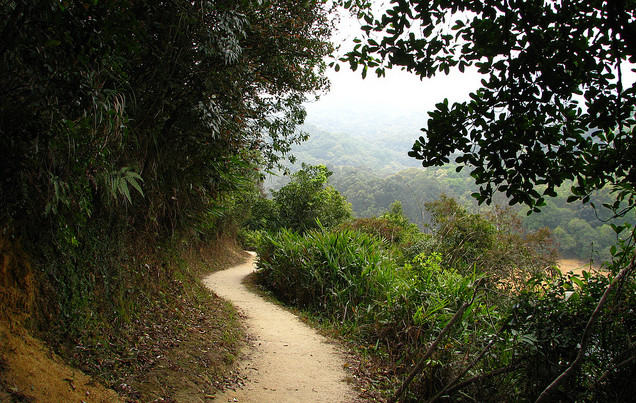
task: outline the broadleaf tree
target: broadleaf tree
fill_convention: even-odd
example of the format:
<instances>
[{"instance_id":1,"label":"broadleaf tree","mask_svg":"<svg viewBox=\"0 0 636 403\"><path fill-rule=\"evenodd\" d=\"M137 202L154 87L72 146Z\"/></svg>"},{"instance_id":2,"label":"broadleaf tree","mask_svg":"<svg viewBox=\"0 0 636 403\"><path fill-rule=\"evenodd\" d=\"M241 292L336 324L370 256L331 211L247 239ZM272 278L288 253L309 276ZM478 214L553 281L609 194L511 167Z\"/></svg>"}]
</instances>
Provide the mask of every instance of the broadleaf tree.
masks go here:
<instances>
[{"instance_id":1,"label":"broadleaf tree","mask_svg":"<svg viewBox=\"0 0 636 403\"><path fill-rule=\"evenodd\" d=\"M354 70L361 67L363 78L372 67L378 76L384 75L386 68L400 67L422 78L427 78L456 69L475 69L484 76L481 87L470 95L470 101L450 103L445 99L438 103L409 154L427 166L442 165L454 161L473 170L471 174L480 188L475 197L481 202L490 202L496 192L504 193L512 204L521 203L538 212L547 198L557 196L558 187L571 180L570 201L589 202L591 193L606 186L612 189L615 201L604 205L616 216L623 216L636 207L636 120L635 116L636 84L625 79L624 75L636 62L636 2L629 0L488 0L394 0L378 14L367 1L342 1L345 7L353 10L364 23L362 29L365 33L342 59ZM617 235L627 233L613 252L613 263L607 267L615 274L589 315L584 331L580 334L575 357L562 366L562 372L549 383L537 397L537 401L546 401L576 377L590 353L588 349L596 322L618 304L630 302L619 292L636 268L633 225L612 225Z\"/></svg>"},{"instance_id":2,"label":"broadleaf tree","mask_svg":"<svg viewBox=\"0 0 636 403\"><path fill-rule=\"evenodd\" d=\"M328 178L333 174L323 165L310 166L303 163L302 169L292 174L290 182L277 191L273 191L273 197L278 209L279 219L282 226L301 233L324 226L331 227L341 223L351 217L351 206L341 194L328 184Z\"/></svg>"},{"instance_id":3,"label":"broadleaf tree","mask_svg":"<svg viewBox=\"0 0 636 403\"><path fill-rule=\"evenodd\" d=\"M234 202L259 170L278 164L293 143L303 139L293 128L304 119L303 100L328 88L323 57L331 52L329 6L323 1L220 0L216 1L90 0L0 1L0 235L21 238L30 252L36 280L41 282L37 317L48 327L84 334L85 319L106 308L105 318L121 318L129 304L121 295L144 283L128 280L135 278L141 259L160 259L167 244L181 237L200 242L226 232L240 210Z\"/></svg>"},{"instance_id":4,"label":"broadleaf tree","mask_svg":"<svg viewBox=\"0 0 636 403\"><path fill-rule=\"evenodd\" d=\"M331 52L331 17L324 2L266 1L246 0L186 2L125 1L103 2L48 1L42 4L20 0L5 2L0 6L0 56L3 62L0 68L0 177L0 226L21 227L17 223L52 211L59 219L63 210L72 215L68 222L79 223L78 213L88 218L107 211L164 229L188 225L187 217L196 217L236 184L237 174L251 164L263 169L277 165L293 144L305 138L294 129L306 116L302 104L309 95L327 89L323 57ZM129 172L127 178L111 191L116 172ZM133 206L122 210L122 203L131 201ZM138 191L126 193L129 184Z\"/></svg>"},{"instance_id":5,"label":"broadleaf tree","mask_svg":"<svg viewBox=\"0 0 636 403\"><path fill-rule=\"evenodd\" d=\"M490 201L495 191L504 192L513 203L524 203L534 209L541 207L546 196L553 196L556 188L568 180L574 180L573 197L586 201L590 192L606 185L614 186L618 197L633 207L636 170L633 157L636 153L634 106L636 98L636 86L626 83L623 75L636 61L636 2L620 0L597 1L437 0L395 0L378 18L364 2L347 2L367 24L361 27L367 33L343 59L355 69L375 68L378 75L383 76L386 68L401 67L423 78L457 69L474 68L484 75L481 88L470 95L470 101L451 104L444 100L431 112L422 136L414 142L410 155L428 166L446 164L452 159L472 168L472 175L481 187L477 197L481 202ZM540 193L537 185L547 185Z\"/></svg>"}]
</instances>

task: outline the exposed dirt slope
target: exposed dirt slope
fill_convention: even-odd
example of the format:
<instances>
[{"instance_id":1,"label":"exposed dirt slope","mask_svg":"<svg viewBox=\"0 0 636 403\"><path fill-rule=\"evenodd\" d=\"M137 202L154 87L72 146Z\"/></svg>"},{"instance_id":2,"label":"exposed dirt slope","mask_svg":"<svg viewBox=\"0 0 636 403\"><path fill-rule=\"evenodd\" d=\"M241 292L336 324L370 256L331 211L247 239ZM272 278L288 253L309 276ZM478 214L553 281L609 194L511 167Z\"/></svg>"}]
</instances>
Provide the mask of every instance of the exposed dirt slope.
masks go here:
<instances>
[{"instance_id":1,"label":"exposed dirt slope","mask_svg":"<svg viewBox=\"0 0 636 403\"><path fill-rule=\"evenodd\" d=\"M123 401L113 390L107 389L80 371L72 368L65 364L58 356L53 353L40 341L30 336L25 329L19 325L3 320L0 324L0 395L0 401L69 402L116 402Z\"/></svg>"},{"instance_id":2,"label":"exposed dirt slope","mask_svg":"<svg viewBox=\"0 0 636 403\"><path fill-rule=\"evenodd\" d=\"M95 331L100 330L102 338L109 341L108 346L85 339L69 341L60 340L61 347L55 348L36 338L33 332L23 326L36 312L34 291L37 287L28 258L19 247L2 238L0 230L0 402L99 402L136 401L204 402L210 401L235 360L245 335L232 308L228 303L212 296L199 280L204 273L229 267L245 261L249 256L229 241L221 239L209 244L196 245L183 250L181 259L174 262L182 266L166 267L172 272L169 276L158 272L148 280L154 291L174 294L170 305L156 303L156 294L144 294L154 302L148 304L134 321L124 324L125 328L95 327ZM68 363L81 364L87 373L97 374L96 378L89 377ZM173 276L176 267L181 270L178 274L189 277L179 280ZM99 380L109 384L115 391L100 385Z\"/></svg>"},{"instance_id":3,"label":"exposed dirt slope","mask_svg":"<svg viewBox=\"0 0 636 403\"><path fill-rule=\"evenodd\" d=\"M350 385L346 382L345 361L335 345L331 344L314 330L300 321L296 316L250 292L241 282L254 268L254 257L246 263L221 272L217 272L205 278L204 283L220 296L230 301L246 316L246 322L252 342L241 362L239 377L244 384L242 388L228 389L223 393L218 395L215 401L222 402L349 402L354 400L356 395Z\"/></svg>"},{"instance_id":4,"label":"exposed dirt slope","mask_svg":"<svg viewBox=\"0 0 636 403\"><path fill-rule=\"evenodd\" d=\"M570 271L580 275L584 271L600 270L599 269L598 265L589 263L591 262L580 259L564 259L559 260L558 264L561 271L564 274Z\"/></svg>"}]
</instances>

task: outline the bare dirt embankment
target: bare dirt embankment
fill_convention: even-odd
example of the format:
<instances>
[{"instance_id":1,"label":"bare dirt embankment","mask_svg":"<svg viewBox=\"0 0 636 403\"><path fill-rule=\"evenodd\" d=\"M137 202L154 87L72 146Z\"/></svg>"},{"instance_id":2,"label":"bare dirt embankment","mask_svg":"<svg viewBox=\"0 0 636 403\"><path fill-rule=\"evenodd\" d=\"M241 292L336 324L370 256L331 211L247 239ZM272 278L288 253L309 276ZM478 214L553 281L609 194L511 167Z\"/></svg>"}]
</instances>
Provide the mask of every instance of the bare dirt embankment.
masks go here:
<instances>
[{"instance_id":1,"label":"bare dirt embankment","mask_svg":"<svg viewBox=\"0 0 636 403\"><path fill-rule=\"evenodd\" d=\"M17 324L1 320L0 325L0 392L0 402L104 402L111 403L124 401L112 390L106 388L79 370L69 367L57 355L52 352L40 341L30 336L24 328Z\"/></svg>"},{"instance_id":2,"label":"bare dirt embankment","mask_svg":"<svg viewBox=\"0 0 636 403\"><path fill-rule=\"evenodd\" d=\"M114 391L106 388L80 371L70 367L41 341L33 337L24 326L35 310L35 278L27 256L18 245L3 233L0 227L0 402L116 402L123 401Z\"/></svg>"},{"instance_id":3,"label":"bare dirt embankment","mask_svg":"<svg viewBox=\"0 0 636 403\"><path fill-rule=\"evenodd\" d=\"M205 278L204 283L217 294L231 302L245 315L251 341L240 364L239 375L243 387L230 388L219 394L214 401L223 402L349 402L354 400L356 395L351 387L346 381L345 361L335 345L329 344L327 340L288 311L250 292L241 282L248 275L254 271L254 257L246 263L223 271L217 272Z\"/></svg>"}]
</instances>

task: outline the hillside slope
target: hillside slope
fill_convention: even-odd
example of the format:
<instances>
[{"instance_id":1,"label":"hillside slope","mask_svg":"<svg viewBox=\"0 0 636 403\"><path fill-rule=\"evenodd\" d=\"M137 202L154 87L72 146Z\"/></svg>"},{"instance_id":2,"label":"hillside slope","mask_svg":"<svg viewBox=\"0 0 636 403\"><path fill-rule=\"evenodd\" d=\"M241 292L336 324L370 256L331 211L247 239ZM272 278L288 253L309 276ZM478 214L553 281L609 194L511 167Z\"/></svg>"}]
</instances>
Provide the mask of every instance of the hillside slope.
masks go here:
<instances>
[{"instance_id":1,"label":"hillside slope","mask_svg":"<svg viewBox=\"0 0 636 403\"><path fill-rule=\"evenodd\" d=\"M0 323L0 378L0 401L33 401L40 402L63 401L120 402L124 401L114 390L108 389L91 377L86 375L81 371L66 364L58 355L54 353L40 340L33 337L20 324L12 323L3 319Z\"/></svg>"},{"instance_id":2,"label":"hillside slope","mask_svg":"<svg viewBox=\"0 0 636 403\"><path fill-rule=\"evenodd\" d=\"M237 356L239 347L245 342L243 331L233 308L206 290L200 281L203 275L244 261L246 255L231 242L220 240L203 245L193 245L180 251L180 259L165 269L172 273L169 279L154 277L156 290L145 297L152 300L159 295L172 294L173 298L165 300L163 304L137 305L133 323L124 324L116 331L99 321L86 330L89 334L80 339L70 336L64 345L53 339L46 342L39 337L46 338L47 334L31 325L37 310L33 309L33 294L41 286L31 272L27 256L12 242L0 237L0 261L2 265L2 275L0 279L0 308L4 314L0 322L0 401L84 401L91 402L135 400L148 401L159 399L171 401L190 401L203 399L216 393ZM171 288L176 280L180 286L180 291Z\"/></svg>"}]
</instances>

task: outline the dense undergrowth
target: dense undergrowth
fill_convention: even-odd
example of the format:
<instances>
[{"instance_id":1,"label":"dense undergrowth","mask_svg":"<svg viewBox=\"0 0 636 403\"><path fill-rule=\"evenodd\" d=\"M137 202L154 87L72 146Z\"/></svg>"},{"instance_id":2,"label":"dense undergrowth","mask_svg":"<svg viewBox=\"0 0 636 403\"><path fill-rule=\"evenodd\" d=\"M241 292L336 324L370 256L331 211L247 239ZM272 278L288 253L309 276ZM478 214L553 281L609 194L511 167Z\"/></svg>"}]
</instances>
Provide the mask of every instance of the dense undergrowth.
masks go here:
<instances>
[{"instance_id":1,"label":"dense undergrowth","mask_svg":"<svg viewBox=\"0 0 636 403\"><path fill-rule=\"evenodd\" d=\"M277 232L262 234L259 248L258 279L284 302L301 308L350 341L364 354L379 358L394 381L405 379L412 370L414 377L398 398L404 401L423 401L445 397L458 401L521 401L537 399L544 389L576 359L588 320L609 283L608 273L560 274L551 268L546 240L535 234L512 236L504 214L472 217L452 201L443 199L430 207L438 214L435 229L429 234L416 233L408 222L399 219L399 208L379 218L354 220L339 227L315 229L301 234L283 229ZM632 354L636 323L634 315L636 285L631 278L608 296L610 302L602 308L601 320L592 324L583 363L553 397L561 401L589 400L604 401L626 401L636 390L633 374L636 369ZM398 385L384 383L380 388L386 397L397 396ZM501 251L515 251L514 259L501 259ZM451 225L459 225L463 231L448 232Z\"/></svg>"}]
</instances>

